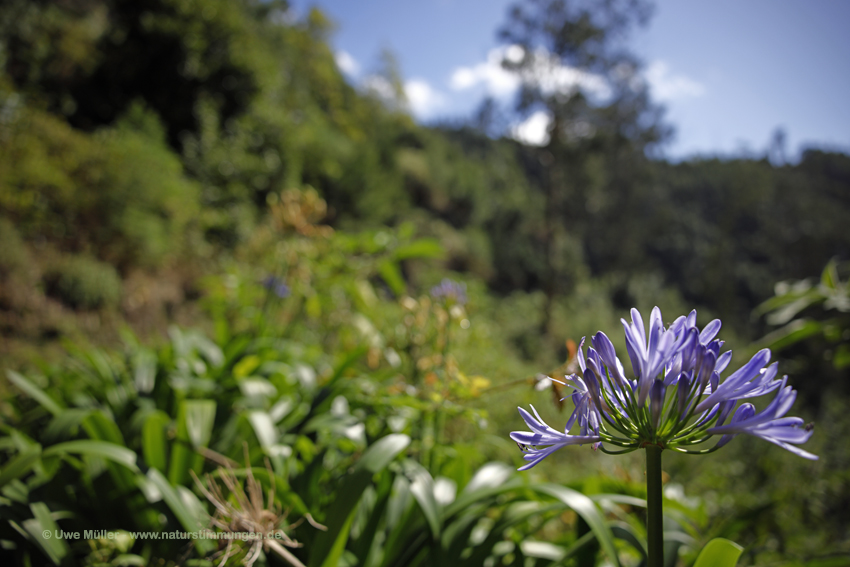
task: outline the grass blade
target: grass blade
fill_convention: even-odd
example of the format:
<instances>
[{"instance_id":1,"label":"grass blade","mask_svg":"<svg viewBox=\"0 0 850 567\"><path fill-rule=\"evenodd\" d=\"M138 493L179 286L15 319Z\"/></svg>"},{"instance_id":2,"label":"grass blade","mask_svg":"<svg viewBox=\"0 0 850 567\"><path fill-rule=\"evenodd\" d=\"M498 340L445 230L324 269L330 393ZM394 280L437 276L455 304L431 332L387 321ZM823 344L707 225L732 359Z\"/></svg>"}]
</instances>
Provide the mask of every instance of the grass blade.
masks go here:
<instances>
[{"instance_id":1,"label":"grass blade","mask_svg":"<svg viewBox=\"0 0 850 567\"><path fill-rule=\"evenodd\" d=\"M7 370L7 376L12 383L28 396L33 399L55 416L59 414L63 410L62 406L58 403L40 388L23 376L11 370Z\"/></svg>"}]
</instances>

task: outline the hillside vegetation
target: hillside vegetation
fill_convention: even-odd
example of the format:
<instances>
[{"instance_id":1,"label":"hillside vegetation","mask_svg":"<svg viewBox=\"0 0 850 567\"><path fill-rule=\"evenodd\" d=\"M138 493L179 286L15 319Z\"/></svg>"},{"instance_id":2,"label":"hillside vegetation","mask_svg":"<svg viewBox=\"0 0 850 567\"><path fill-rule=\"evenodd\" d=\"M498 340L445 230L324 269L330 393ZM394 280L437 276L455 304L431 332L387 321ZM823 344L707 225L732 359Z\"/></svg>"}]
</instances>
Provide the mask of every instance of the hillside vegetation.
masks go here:
<instances>
[{"instance_id":1,"label":"hillside vegetation","mask_svg":"<svg viewBox=\"0 0 850 567\"><path fill-rule=\"evenodd\" d=\"M317 9L297 20L281 0L7 0L0 9L0 364L11 371L2 385L2 551L18 564L107 564L130 550L149 564L212 556L215 546L132 542L130 547L45 545L33 535L72 516L94 529L190 530L206 496L191 477L246 466L266 485L277 476L277 507L328 525L325 533L305 522L289 532L306 546L289 551L309 565L367 565L492 564L639 563L642 512L582 493L642 496L642 462L594 455L586 447L562 451L531 480L497 466L505 496L483 490L500 484L479 471L489 460L518 465L520 456L505 434L521 425L515 405L532 401L556 422L565 419L554 390L535 389L540 373L562 373L580 338L602 329L623 348L620 316L657 305L671 318L698 308L701 326L718 316L737 361L759 345L773 344L804 405L799 413L819 427L808 449L822 458L801 464L775 447L740 439L706 462L670 456L670 508L678 506L679 564L686 565L710 536L731 536L747 548L741 564L831 565L850 554L847 432L848 358L846 277L841 261L850 259L850 156L810 148L795 165L750 158L697 158L676 164L651 158L670 133L648 93L620 90L605 104L578 95L563 101L538 89L519 103L520 112L548 104L558 119L547 146L528 147L478 121L420 126L406 112L399 71L388 61L382 77L394 95L352 85L341 75L328 42L334 25ZM541 32L513 13L502 32L504 40L534 48ZM800 282L792 289L810 294L784 316L765 317L793 287L776 283L822 277L822 285ZM127 501L133 521L121 523L118 504L86 500L97 493ZM455 486L443 501L421 495L424 486ZM584 47L571 52L580 64L605 57ZM115 443L127 452L111 453L99 445L59 445L78 441ZM560 493L542 480L566 483L577 492ZM578 122L592 124L587 134L568 135ZM474 527L483 547L467 545Z\"/></svg>"}]
</instances>

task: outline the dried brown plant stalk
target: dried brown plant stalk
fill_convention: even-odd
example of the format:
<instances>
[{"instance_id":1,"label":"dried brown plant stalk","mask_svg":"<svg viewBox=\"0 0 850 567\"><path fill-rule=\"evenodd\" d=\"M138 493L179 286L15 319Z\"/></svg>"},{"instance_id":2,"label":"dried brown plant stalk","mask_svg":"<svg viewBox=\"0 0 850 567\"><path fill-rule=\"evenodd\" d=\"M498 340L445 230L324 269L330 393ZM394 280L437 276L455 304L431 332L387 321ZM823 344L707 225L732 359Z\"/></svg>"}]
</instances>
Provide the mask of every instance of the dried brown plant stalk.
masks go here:
<instances>
[{"instance_id":1,"label":"dried brown plant stalk","mask_svg":"<svg viewBox=\"0 0 850 567\"><path fill-rule=\"evenodd\" d=\"M261 551L274 552L295 567L306 567L287 548L301 547L299 543L288 536L285 532L297 526L302 520L282 528L287 515L275 502L275 477L268 460L264 461L272 484L265 499L262 486L253 474L246 448L246 476L244 485L237 477L230 463L226 462L216 470L229 496L211 475L205 475L206 486L190 471L199 489L216 509L210 520L210 526L218 529L227 534L254 534L255 539L227 538L227 546L212 557L216 561L220 560L219 567L223 567L229 558L236 556L244 549L240 543L250 544L242 561L246 567L251 567L259 557ZM310 524L319 529L327 529L312 520L308 513L306 518Z\"/></svg>"}]
</instances>

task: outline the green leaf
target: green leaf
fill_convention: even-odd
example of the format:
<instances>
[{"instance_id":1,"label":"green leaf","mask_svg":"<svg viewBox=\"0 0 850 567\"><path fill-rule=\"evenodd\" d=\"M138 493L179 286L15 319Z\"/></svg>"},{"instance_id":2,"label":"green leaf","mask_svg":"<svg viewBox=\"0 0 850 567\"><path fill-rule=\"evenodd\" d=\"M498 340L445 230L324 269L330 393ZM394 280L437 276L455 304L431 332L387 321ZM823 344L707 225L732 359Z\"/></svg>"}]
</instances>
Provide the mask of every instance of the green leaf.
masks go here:
<instances>
[{"instance_id":1,"label":"green leaf","mask_svg":"<svg viewBox=\"0 0 850 567\"><path fill-rule=\"evenodd\" d=\"M104 458L122 465L135 472L139 470L136 464L137 456L134 451L126 447L105 441L93 440L74 440L51 446L45 449L42 454L45 457L73 453L88 456Z\"/></svg>"},{"instance_id":2,"label":"green leaf","mask_svg":"<svg viewBox=\"0 0 850 567\"><path fill-rule=\"evenodd\" d=\"M565 504L561 502L553 505L535 501L522 500L509 504L498 520L492 527L484 541L474 547L473 552L469 559L469 564L476 565L483 564L487 557L493 554L496 546L505 541L505 531L516 525L533 517L541 517L550 512L562 510Z\"/></svg>"},{"instance_id":3,"label":"green leaf","mask_svg":"<svg viewBox=\"0 0 850 567\"><path fill-rule=\"evenodd\" d=\"M184 402L185 408L185 420L188 437L193 447L196 448L206 447L210 440L214 423L216 411L216 403L212 400L188 400Z\"/></svg>"},{"instance_id":4,"label":"green leaf","mask_svg":"<svg viewBox=\"0 0 850 567\"><path fill-rule=\"evenodd\" d=\"M233 375L237 378L243 378L250 375L259 367L262 361L258 355L248 355L243 358L233 366Z\"/></svg>"},{"instance_id":5,"label":"green leaf","mask_svg":"<svg viewBox=\"0 0 850 567\"><path fill-rule=\"evenodd\" d=\"M146 560L141 556L132 554L122 554L112 560L111 564L117 567L129 567L138 566L142 567L147 564Z\"/></svg>"},{"instance_id":6,"label":"green leaf","mask_svg":"<svg viewBox=\"0 0 850 567\"><path fill-rule=\"evenodd\" d=\"M97 410L92 412L83 422L83 426L89 436L92 440L103 441L111 443L120 447L127 447L122 434L116 423L101 411ZM108 465L110 474L116 482L117 486L123 490L128 491L134 490L136 486L134 475L126 468L117 466L111 462Z\"/></svg>"},{"instance_id":7,"label":"green leaf","mask_svg":"<svg viewBox=\"0 0 850 567\"><path fill-rule=\"evenodd\" d=\"M373 475L385 468L391 461L409 445L410 439L407 435L393 434L382 438L367 449L352 471L341 480L336 496L326 516L325 523L328 529L317 536L313 544L309 564L313 567L336 567L349 536L349 528L353 518L355 508L363 492L372 480Z\"/></svg>"},{"instance_id":8,"label":"green leaf","mask_svg":"<svg viewBox=\"0 0 850 567\"><path fill-rule=\"evenodd\" d=\"M249 413L248 419L262 448L269 454L278 441L278 432L270 415L264 411L257 410Z\"/></svg>"},{"instance_id":9,"label":"green leaf","mask_svg":"<svg viewBox=\"0 0 850 567\"><path fill-rule=\"evenodd\" d=\"M609 502L636 507L645 508L647 504L645 499L635 497L621 494L605 493L588 495L589 498L595 502Z\"/></svg>"},{"instance_id":10,"label":"green leaf","mask_svg":"<svg viewBox=\"0 0 850 567\"><path fill-rule=\"evenodd\" d=\"M741 546L729 540L722 538L715 538L707 543L699 555L693 567L734 567L743 551Z\"/></svg>"},{"instance_id":11,"label":"green leaf","mask_svg":"<svg viewBox=\"0 0 850 567\"><path fill-rule=\"evenodd\" d=\"M152 392L155 384L157 361L156 355L150 350L139 347L136 351L133 357L133 368L134 382L137 392L144 393L148 393Z\"/></svg>"},{"instance_id":12,"label":"green leaf","mask_svg":"<svg viewBox=\"0 0 850 567\"><path fill-rule=\"evenodd\" d=\"M775 285L775 291L776 295L760 304L754 309L754 314L758 316L762 316L794 302L805 296L817 297L822 296L817 291L812 289L812 283L808 280L801 280L792 285L781 282Z\"/></svg>"},{"instance_id":13,"label":"green leaf","mask_svg":"<svg viewBox=\"0 0 850 567\"><path fill-rule=\"evenodd\" d=\"M834 258L827 264L822 273L821 278L821 284L826 287L833 290L837 288L840 282L838 275L836 262Z\"/></svg>"},{"instance_id":14,"label":"green leaf","mask_svg":"<svg viewBox=\"0 0 850 567\"><path fill-rule=\"evenodd\" d=\"M202 527L206 525L209 518L209 516L203 504L193 492L188 488L184 486L177 486L176 491L188 513L195 519L196 524Z\"/></svg>"},{"instance_id":15,"label":"green leaf","mask_svg":"<svg viewBox=\"0 0 850 567\"><path fill-rule=\"evenodd\" d=\"M382 524L385 520L385 514L390 500L393 478L387 471L380 475L380 479L376 486L376 497L369 507L364 511L368 519L362 527L356 541L350 548L358 560L358 565L366 566L372 564L370 558L382 551L385 542L377 536L379 529L383 530ZM360 500L359 507L364 506L364 499ZM356 513L351 516L356 518Z\"/></svg>"},{"instance_id":16,"label":"green leaf","mask_svg":"<svg viewBox=\"0 0 850 567\"><path fill-rule=\"evenodd\" d=\"M126 445L122 434L116 423L104 414L100 409L92 412L83 422L84 428L91 439L106 441L124 446Z\"/></svg>"},{"instance_id":17,"label":"green leaf","mask_svg":"<svg viewBox=\"0 0 850 567\"><path fill-rule=\"evenodd\" d=\"M473 531L481 519L487 513L488 506L484 504L478 504L468 508L450 522L446 522L442 533L441 544L445 551L443 556L452 557L460 557L463 550L469 542L470 537Z\"/></svg>"},{"instance_id":18,"label":"green leaf","mask_svg":"<svg viewBox=\"0 0 850 567\"><path fill-rule=\"evenodd\" d=\"M167 452L166 429L171 421L168 415L161 411L153 411L145 419L142 429L142 447L144 460L147 466L159 469L165 473L167 464Z\"/></svg>"},{"instance_id":19,"label":"green leaf","mask_svg":"<svg viewBox=\"0 0 850 567\"><path fill-rule=\"evenodd\" d=\"M490 487L482 487L470 492L461 494L457 499L445 508L444 512L444 516L446 520L463 511L468 507L478 502L487 501L494 497L520 488L525 485L523 479L517 476L504 483L503 485Z\"/></svg>"},{"instance_id":20,"label":"green leaf","mask_svg":"<svg viewBox=\"0 0 850 567\"><path fill-rule=\"evenodd\" d=\"M395 262L387 260L378 265L378 273L396 296L400 296L404 294L406 290L406 285L400 270Z\"/></svg>"},{"instance_id":21,"label":"green leaf","mask_svg":"<svg viewBox=\"0 0 850 567\"><path fill-rule=\"evenodd\" d=\"M354 468L354 472L365 471L373 474L378 472L384 468L400 453L409 445L410 439L407 435L401 434L391 434L382 438L375 443L367 450Z\"/></svg>"},{"instance_id":22,"label":"green leaf","mask_svg":"<svg viewBox=\"0 0 850 567\"><path fill-rule=\"evenodd\" d=\"M0 471L0 488L4 487L8 483L25 475L32 469L41 457L41 449L39 445L35 447L19 454L5 465Z\"/></svg>"},{"instance_id":23,"label":"green leaf","mask_svg":"<svg viewBox=\"0 0 850 567\"><path fill-rule=\"evenodd\" d=\"M801 297L784 305L770 313L766 318L767 323L774 326L783 325L787 323L808 307L824 300L824 296L816 290L812 290Z\"/></svg>"},{"instance_id":24,"label":"green leaf","mask_svg":"<svg viewBox=\"0 0 850 567\"><path fill-rule=\"evenodd\" d=\"M46 442L55 442L67 438L76 436L77 429L91 413L91 409L70 408L62 410L59 414L53 417L46 427L43 440Z\"/></svg>"},{"instance_id":25,"label":"green leaf","mask_svg":"<svg viewBox=\"0 0 850 567\"><path fill-rule=\"evenodd\" d=\"M434 493L434 483L433 479L427 470L421 465L414 461L407 461L405 464L406 472L411 481L410 491L418 503L424 514L435 540L439 539L441 530L441 513L440 506L436 500Z\"/></svg>"},{"instance_id":26,"label":"green leaf","mask_svg":"<svg viewBox=\"0 0 850 567\"><path fill-rule=\"evenodd\" d=\"M203 463L203 457L195 450L206 447L211 437L215 417L216 405L213 400L183 400L179 404L177 422L177 435L172 447L167 479L174 485L182 485L188 482L190 469L200 474Z\"/></svg>"},{"instance_id":27,"label":"green leaf","mask_svg":"<svg viewBox=\"0 0 850 567\"><path fill-rule=\"evenodd\" d=\"M562 563L582 553L591 546L596 538L594 532L592 531L586 533L582 536L575 540L571 546L565 550L565 553L562 559Z\"/></svg>"},{"instance_id":28,"label":"green leaf","mask_svg":"<svg viewBox=\"0 0 850 567\"><path fill-rule=\"evenodd\" d=\"M768 334L759 341L759 345L764 345L774 350L779 350L821 332L823 328L823 324L819 322L805 319L797 319L781 328Z\"/></svg>"},{"instance_id":29,"label":"green leaf","mask_svg":"<svg viewBox=\"0 0 850 567\"><path fill-rule=\"evenodd\" d=\"M203 530L205 525L198 521L197 510L194 506L187 506L181 494L172 486L161 472L152 468L147 471L147 478L161 495L163 500L187 532L193 532ZM197 550L203 555L210 553L215 547L215 543L211 540L199 538L192 540Z\"/></svg>"},{"instance_id":30,"label":"green leaf","mask_svg":"<svg viewBox=\"0 0 850 567\"><path fill-rule=\"evenodd\" d=\"M645 560L647 555L644 543L645 538L641 538L635 532L634 528L625 522L612 522L609 524L612 533L615 538L622 540L630 544L641 556Z\"/></svg>"},{"instance_id":31,"label":"green leaf","mask_svg":"<svg viewBox=\"0 0 850 567\"><path fill-rule=\"evenodd\" d=\"M525 540L519 543L522 552L525 556L548 560L555 562L562 560L565 555L565 551L562 547L546 542L529 540Z\"/></svg>"},{"instance_id":32,"label":"green leaf","mask_svg":"<svg viewBox=\"0 0 850 567\"><path fill-rule=\"evenodd\" d=\"M37 544L45 553L56 566L67 556L70 551L68 544L64 540L55 536L55 532L59 529L53 518L50 510L44 502L34 502L29 506L35 518L23 522L23 526Z\"/></svg>"},{"instance_id":33,"label":"green leaf","mask_svg":"<svg viewBox=\"0 0 850 567\"><path fill-rule=\"evenodd\" d=\"M444 250L438 239L428 238L423 238L399 247L394 252L392 257L396 260L403 260L411 258L429 258L440 259L444 254Z\"/></svg>"},{"instance_id":34,"label":"green leaf","mask_svg":"<svg viewBox=\"0 0 850 567\"><path fill-rule=\"evenodd\" d=\"M596 505L590 498L576 491L562 486L551 484L533 487L538 492L550 495L561 501L583 518L588 525L611 562L616 566L620 565L610 528L609 528Z\"/></svg>"},{"instance_id":35,"label":"green leaf","mask_svg":"<svg viewBox=\"0 0 850 567\"><path fill-rule=\"evenodd\" d=\"M841 370L850 366L850 348L847 344L843 344L838 346L834 354L833 359L833 364L836 369Z\"/></svg>"},{"instance_id":36,"label":"green leaf","mask_svg":"<svg viewBox=\"0 0 850 567\"><path fill-rule=\"evenodd\" d=\"M53 415L58 415L64 409L58 403L41 389L23 376L11 370L7 370L7 378L24 393L28 396L33 399L46 409Z\"/></svg>"}]
</instances>

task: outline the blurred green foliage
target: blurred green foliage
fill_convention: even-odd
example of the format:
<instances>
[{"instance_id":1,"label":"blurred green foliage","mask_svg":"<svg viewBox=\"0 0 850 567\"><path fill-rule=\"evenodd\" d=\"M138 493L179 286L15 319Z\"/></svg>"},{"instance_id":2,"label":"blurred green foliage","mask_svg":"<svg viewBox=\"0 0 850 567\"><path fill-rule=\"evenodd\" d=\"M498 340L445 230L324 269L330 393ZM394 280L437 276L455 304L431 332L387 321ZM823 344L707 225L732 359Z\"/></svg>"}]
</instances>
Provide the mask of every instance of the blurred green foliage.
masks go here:
<instances>
[{"instance_id":1,"label":"blurred green foliage","mask_svg":"<svg viewBox=\"0 0 850 567\"><path fill-rule=\"evenodd\" d=\"M15 226L7 219L0 217L0 274L5 277L20 269L25 265L27 258L27 254L25 246L19 233Z\"/></svg>"},{"instance_id":2,"label":"blurred green foliage","mask_svg":"<svg viewBox=\"0 0 850 567\"><path fill-rule=\"evenodd\" d=\"M56 296L69 307L83 309L114 308L120 299L122 290L120 277L113 266L86 256L65 256L54 269L45 273L44 277L48 293Z\"/></svg>"},{"instance_id":3,"label":"blurred green foliage","mask_svg":"<svg viewBox=\"0 0 850 567\"><path fill-rule=\"evenodd\" d=\"M267 261L284 260L277 276L288 283L288 293L239 269L252 264L243 259L226 274L209 279L206 303L215 321L215 341L198 332L171 327L168 341L155 350L142 345L127 331L121 352L72 347L73 359L26 376L10 370L6 377L20 395L4 409L0 482L3 555L12 564L47 561L57 564L114 560L169 564L178 555L239 564L262 546L264 563L276 550L261 543L205 539L133 539L132 532L244 531L245 527L283 530L286 542L304 544L286 552L306 565L445 565L486 564L556 565L574 556L591 565L603 554L614 564L638 562L645 548L639 483L628 485L627 495L605 492L606 485L587 486L593 498L571 488L530 480L502 462L510 454L482 433L487 413L475 403L491 385L487 378L465 375L452 353L456 349L489 356L497 347L492 338L472 344L467 337L474 318L461 303L427 297L392 299L384 266L436 254L433 241L412 239L404 230L341 234L291 212L322 208L314 193L286 194L287 214L256 233ZM76 541L42 537L43 530L124 530L122 556L97 537ZM697 511L678 518L677 541L695 542L684 527L700 520ZM230 494L215 487L223 481Z\"/></svg>"},{"instance_id":4,"label":"blurred green foliage","mask_svg":"<svg viewBox=\"0 0 850 567\"><path fill-rule=\"evenodd\" d=\"M526 147L493 128L493 105L467 124L420 127L405 112L401 72L389 53L383 56L380 73L392 94L352 86L341 76L328 41L334 25L317 9L296 20L284 2L252 0L7 0L0 8L0 354L3 366L22 371L0 385L3 538L16 561L115 562L129 550L147 562L216 553L203 544L136 542L126 549L91 540L76 547L35 537L46 526L167 530L197 526L199 509L213 510L190 472L220 480L229 466L241 480L248 465L264 488L279 478L273 508L297 521L308 513L333 529L322 534L305 522L288 533L306 545L290 551L308 564L387 565L471 563L491 565L640 564L642 551L642 463L576 451L558 453L527 480L486 462L518 459L505 434L516 426L515 405L536 402L544 417L563 420L556 390L536 391L538 373L565 369L575 340L603 328L620 348L619 318L630 307L660 306L667 315L699 307L701 323L721 316L728 344L739 353L778 324L771 340L804 403L802 414L818 422L812 448L823 460L803 464L764 445L740 438L708 462L668 459L668 553L686 566L711 537L727 537L745 545L742 564L808 565L846 559L848 494L846 324L846 277L831 263L820 281L773 285L818 274L831 258L848 259L850 156L809 149L797 165L772 165L766 158L698 159L675 164L648 158L669 133L647 91L628 87L640 64L616 43L645 18L645 2L604 2L577 19L569 10L589 4L534 0L507 14L504 37L610 78L614 93L605 105L580 91L523 90L519 111L547 108L557 118L546 147ZM466 283L469 303L450 306L427 293L446 276ZM56 354L57 338L82 344L71 359ZM549 480L561 482L582 495L542 489ZM117 340L127 325L143 338Z\"/></svg>"},{"instance_id":5,"label":"blurred green foliage","mask_svg":"<svg viewBox=\"0 0 850 567\"><path fill-rule=\"evenodd\" d=\"M136 105L114 128L91 134L79 132L63 121L42 111L21 110L4 130L0 168L0 204L27 240L46 240L63 251L92 253L119 267L159 265L180 251L180 242L187 238L188 224L198 211L197 191L194 183L182 177L182 166L178 158L168 150L157 118Z\"/></svg>"}]
</instances>

